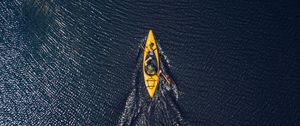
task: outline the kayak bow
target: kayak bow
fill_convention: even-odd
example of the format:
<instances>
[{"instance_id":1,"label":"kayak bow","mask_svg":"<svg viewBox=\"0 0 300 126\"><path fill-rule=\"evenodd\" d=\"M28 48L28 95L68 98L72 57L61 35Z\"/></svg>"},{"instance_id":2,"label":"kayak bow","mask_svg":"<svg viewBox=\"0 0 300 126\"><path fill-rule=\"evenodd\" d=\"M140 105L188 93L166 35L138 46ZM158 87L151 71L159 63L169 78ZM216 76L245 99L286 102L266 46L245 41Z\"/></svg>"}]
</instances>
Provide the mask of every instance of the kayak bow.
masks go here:
<instances>
[{"instance_id":1,"label":"kayak bow","mask_svg":"<svg viewBox=\"0 0 300 126\"><path fill-rule=\"evenodd\" d=\"M144 47L143 64L142 66L143 70L144 80L146 88L148 93L151 98L154 96L159 80L159 73L160 69L159 55L157 45L156 40L155 42L154 36L152 30L150 30Z\"/></svg>"}]
</instances>

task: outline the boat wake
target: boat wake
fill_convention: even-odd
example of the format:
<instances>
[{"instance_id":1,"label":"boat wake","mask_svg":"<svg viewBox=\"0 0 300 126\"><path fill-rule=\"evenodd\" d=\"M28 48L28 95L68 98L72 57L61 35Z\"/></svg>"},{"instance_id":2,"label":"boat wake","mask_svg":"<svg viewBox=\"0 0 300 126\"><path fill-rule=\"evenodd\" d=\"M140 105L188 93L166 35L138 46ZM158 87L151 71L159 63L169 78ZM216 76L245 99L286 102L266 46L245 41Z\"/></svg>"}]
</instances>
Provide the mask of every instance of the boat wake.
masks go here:
<instances>
[{"instance_id":1,"label":"boat wake","mask_svg":"<svg viewBox=\"0 0 300 126\"><path fill-rule=\"evenodd\" d=\"M146 90L145 83L144 85L142 70L141 66L142 58L142 50L138 51L137 63L133 81L133 86L134 88L127 99L124 111L119 121L118 125L122 126L133 125L187 125L183 118L180 108L178 104L178 90L169 70L168 64L165 55L163 58L161 57L161 68L163 72L171 81L170 86L161 76L157 89L153 98L150 98ZM163 55L160 46L158 46L160 50L160 56L164 56Z\"/></svg>"}]
</instances>

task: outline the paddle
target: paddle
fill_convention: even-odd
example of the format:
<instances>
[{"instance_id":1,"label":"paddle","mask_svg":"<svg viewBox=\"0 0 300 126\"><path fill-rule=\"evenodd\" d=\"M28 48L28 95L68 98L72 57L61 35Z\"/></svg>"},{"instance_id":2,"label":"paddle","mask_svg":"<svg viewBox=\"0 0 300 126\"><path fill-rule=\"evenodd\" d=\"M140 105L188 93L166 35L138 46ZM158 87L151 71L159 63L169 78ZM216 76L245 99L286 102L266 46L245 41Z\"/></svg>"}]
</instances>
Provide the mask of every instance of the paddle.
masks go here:
<instances>
[{"instance_id":1,"label":"paddle","mask_svg":"<svg viewBox=\"0 0 300 126\"><path fill-rule=\"evenodd\" d=\"M159 72L157 76L159 76L161 73L163 77L167 82L169 84L170 84L170 80L167 78L165 74L164 75L160 69Z\"/></svg>"}]
</instances>

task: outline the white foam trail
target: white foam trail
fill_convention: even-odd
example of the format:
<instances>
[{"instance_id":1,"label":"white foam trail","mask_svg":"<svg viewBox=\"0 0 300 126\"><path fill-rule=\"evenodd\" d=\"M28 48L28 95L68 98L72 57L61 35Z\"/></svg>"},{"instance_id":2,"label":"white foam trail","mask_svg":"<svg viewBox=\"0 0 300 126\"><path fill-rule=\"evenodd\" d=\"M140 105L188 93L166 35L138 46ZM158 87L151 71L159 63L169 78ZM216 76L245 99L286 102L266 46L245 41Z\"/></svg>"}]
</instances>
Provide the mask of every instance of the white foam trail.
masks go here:
<instances>
[{"instance_id":1,"label":"white foam trail","mask_svg":"<svg viewBox=\"0 0 300 126\"><path fill-rule=\"evenodd\" d=\"M122 126L127 125L156 125L159 123L160 125L164 124L165 125L184 125L188 122L185 122L179 108L178 101L178 91L175 83L173 79L168 75L172 73L166 73L164 69L169 69L169 63L165 64L167 57L162 53L162 49L160 45L157 45L160 51L160 55L164 57L162 60L166 60L160 64L165 75L169 77L171 81L171 86L169 91L168 87L164 79L160 76L160 81L156 92L154 97L152 98L149 97L146 90L143 79L143 75L141 69L142 56L143 54L141 49L138 50L138 57L136 61L136 65L135 72L133 75L133 83L132 81L133 89L127 99L124 111L121 116L118 125ZM140 43L143 43L147 38L143 38ZM162 122L157 122L158 118Z\"/></svg>"}]
</instances>

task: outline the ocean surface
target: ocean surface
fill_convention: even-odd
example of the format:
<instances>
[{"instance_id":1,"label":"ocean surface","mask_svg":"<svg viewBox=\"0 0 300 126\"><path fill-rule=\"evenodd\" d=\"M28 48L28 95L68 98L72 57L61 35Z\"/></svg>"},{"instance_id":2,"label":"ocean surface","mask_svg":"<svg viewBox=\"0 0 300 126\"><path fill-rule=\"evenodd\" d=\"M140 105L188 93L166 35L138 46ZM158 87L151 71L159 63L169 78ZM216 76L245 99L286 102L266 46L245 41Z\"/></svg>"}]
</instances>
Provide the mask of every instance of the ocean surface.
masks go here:
<instances>
[{"instance_id":1,"label":"ocean surface","mask_svg":"<svg viewBox=\"0 0 300 126\"><path fill-rule=\"evenodd\" d=\"M300 4L292 1L217 1L197 0L167 1L163 0L147 1L135 1L121 0L117 1L95 0L0 0L0 125L6 126L17 125L81 125L85 126L90 125L108 126L112 125L163 126L178 125L207 126L300 126ZM146 91L141 70L142 51L139 47L145 40L149 29L152 29L159 46L162 70L172 81L168 86L162 78L154 97L150 99Z\"/></svg>"}]
</instances>

